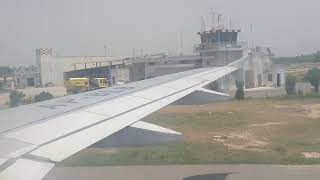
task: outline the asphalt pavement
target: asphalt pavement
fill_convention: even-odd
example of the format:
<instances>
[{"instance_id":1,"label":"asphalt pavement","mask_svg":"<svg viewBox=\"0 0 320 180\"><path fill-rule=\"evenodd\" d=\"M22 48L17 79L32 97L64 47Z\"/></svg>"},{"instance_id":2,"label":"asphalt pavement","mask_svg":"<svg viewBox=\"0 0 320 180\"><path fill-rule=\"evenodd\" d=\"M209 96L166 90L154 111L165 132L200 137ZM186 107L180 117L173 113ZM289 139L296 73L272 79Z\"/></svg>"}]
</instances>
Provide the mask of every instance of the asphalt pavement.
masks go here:
<instances>
[{"instance_id":1,"label":"asphalt pavement","mask_svg":"<svg viewBox=\"0 0 320 180\"><path fill-rule=\"evenodd\" d=\"M185 165L173 166L122 166L100 167L58 167L52 170L44 180L320 180L320 165L303 166L269 165Z\"/></svg>"}]
</instances>

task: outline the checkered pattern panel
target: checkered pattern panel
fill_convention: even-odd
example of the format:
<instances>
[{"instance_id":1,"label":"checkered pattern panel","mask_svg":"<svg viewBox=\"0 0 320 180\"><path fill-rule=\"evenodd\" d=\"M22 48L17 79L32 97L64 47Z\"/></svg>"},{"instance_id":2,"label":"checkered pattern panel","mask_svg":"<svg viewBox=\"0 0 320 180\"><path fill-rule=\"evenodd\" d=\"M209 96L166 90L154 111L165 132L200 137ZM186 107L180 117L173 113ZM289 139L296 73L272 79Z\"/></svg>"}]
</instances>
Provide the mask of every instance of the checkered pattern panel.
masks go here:
<instances>
[{"instance_id":1,"label":"checkered pattern panel","mask_svg":"<svg viewBox=\"0 0 320 180\"><path fill-rule=\"evenodd\" d=\"M43 48L41 49L37 49L37 55L44 56L53 55L54 53L53 49L49 48Z\"/></svg>"}]
</instances>

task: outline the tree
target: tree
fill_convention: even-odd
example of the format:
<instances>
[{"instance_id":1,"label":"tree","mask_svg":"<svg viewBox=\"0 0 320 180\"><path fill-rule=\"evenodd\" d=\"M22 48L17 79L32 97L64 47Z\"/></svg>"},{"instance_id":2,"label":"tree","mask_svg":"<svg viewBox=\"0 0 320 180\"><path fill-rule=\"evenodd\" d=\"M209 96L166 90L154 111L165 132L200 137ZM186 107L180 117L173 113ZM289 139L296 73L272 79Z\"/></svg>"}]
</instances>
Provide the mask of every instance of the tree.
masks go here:
<instances>
[{"instance_id":1,"label":"tree","mask_svg":"<svg viewBox=\"0 0 320 180\"><path fill-rule=\"evenodd\" d=\"M14 75L12 74L14 74L12 69L10 67L0 66L0 77L3 77L4 81L4 83L6 83L7 77L12 76Z\"/></svg>"},{"instance_id":2,"label":"tree","mask_svg":"<svg viewBox=\"0 0 320 180\"><path fill-rule=\"evenodd\" d=\"M13 70L9 67L4 66L0 66L0 76L3 77L11 76L13 74Z\"/></svg>"},{"instance_id":3,"label":"tree","mask_svg":"<svg viewBox=\"0 0 320 180\"><path fill-rule=\"evenodd\" d=\"M34 101L36 102L40 102L49 100L54 98L52 94L48 92L43 92L45 91L42 92L34 97Z\"/></svg>"},{"instance_id":4,"label":"tree","mask_svg":"<svg viewBox=\"0 0 320 180\"><path fill-rule=\"evenodd\" d=\"M314 59L315 57L314 62L319 62L320 60L320 51L317 51L314 55Z\"/></svg>"},{"instance_id":5,"label":"tree","mask_svg":"<svg viewBox=\"0 0 320 180\"><path fill-rule=\"evenodd\" d=\"M0 82L0 91L3 91L4 89L4 84L1 80Z\"/></svg>"},{"instance_id":6,"label":"tree","mask_svg":"<svg viewBox=\"0 0 320 180\"><path fill-rule=\"evenodd\" d=\"M236 93L235 94L235 98L239 100L243 100L245 98L244 89L244 82L242 81L235 81L237 89Z\"/></svg>"},{"instance_id":7,"label":"tree","mask_svg":"<svg viewBox=\"0 0 320 180\"><path fill-rule=\"evenodd\" d=\"M10 95L10 106L12 107L16 107L23 103L23 99L25 96L25 94L21 92L19 92L15 90L11 92Z\"/></svg>"},{"instance_id":8,"label":"tree","mask_svg":"<svg viewBox=\"0 0 320 180\"><path fill-rule=\"evenodd\" d=\"M316 92L319 92L320 76L320 70L316 68L312 68L314 69L310 69L305 76L304 79L310 82L312 86L314 86Z\"/></svg>"},{"instance_id":9,"label":"tree","mask_svg":"<svg viewBox=\"0 0 320 180\"><path fill-rule=\"evenodd\" d=\"M77 94L81 92L81 88L78 86L72 86L71 88L67 90L68 92L68 94Z\"/></svg>"},{"instance_id":10,"label":"tree","mask_svg":"<svg viewBox=\"0 0 320 180\"><path fill-rule=\"evenodd\" d=\"M292 95L296 93L296 76L292 75L287 75L289 76L286 76L285 88L288 95Z\"/></svg>"}]
</instances>

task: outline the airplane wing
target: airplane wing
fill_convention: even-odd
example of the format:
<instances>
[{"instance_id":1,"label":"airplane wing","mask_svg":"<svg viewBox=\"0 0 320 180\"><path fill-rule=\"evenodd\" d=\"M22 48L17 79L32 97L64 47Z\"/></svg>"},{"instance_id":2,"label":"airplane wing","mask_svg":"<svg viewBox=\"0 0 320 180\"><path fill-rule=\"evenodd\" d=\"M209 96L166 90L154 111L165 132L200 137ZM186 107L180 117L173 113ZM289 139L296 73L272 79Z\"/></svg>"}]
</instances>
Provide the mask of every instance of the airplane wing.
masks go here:
<instances>
[{"instance_id":1,"label":"airplane wing","mask_svg":"<svg viewBox=\"0 0 320 180\"><path fill-rule=\"evenodd\" d=\"M224 67L197 69L170 75L155 78L85 93L63 97L47 101L19 107L11 109L0 111L0 180L41 180L53 168L55 164L107 137L129 126L142 126L153 129L167 130L160 127L144 123L138 124L139 120L181 98L238 69L238 66L228 66ZM172 130L167 133L175 133Z\"/></svg>"}]
</instances>

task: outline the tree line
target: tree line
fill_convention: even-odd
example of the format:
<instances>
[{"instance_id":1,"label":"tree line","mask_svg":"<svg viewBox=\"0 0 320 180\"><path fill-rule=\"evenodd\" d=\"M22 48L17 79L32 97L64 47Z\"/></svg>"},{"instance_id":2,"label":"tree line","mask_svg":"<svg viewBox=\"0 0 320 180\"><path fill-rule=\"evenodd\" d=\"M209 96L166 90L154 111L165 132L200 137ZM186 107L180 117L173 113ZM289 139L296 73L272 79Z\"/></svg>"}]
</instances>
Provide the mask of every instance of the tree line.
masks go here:
<instances>
[{"instance_id":1,"label":"tree line","mask_svg":"<svg viewBox=\"0 0 320 180\"><path fill-rule=\"evenodd\" d=\"M320 78L320 69L316 68L311 68L313 69L308 70L304 77L304 80L309 82L314 88L314 90L317 94L319 92ZM286 77L285 88L288 95L295 95L296 93L296 85L297 77L293 75L287 75Z\"/></svg>"},{"instance_id":2,"label":"tree line","mask_svg":"<svg viewBox=\"0 0 320 180\"><path fill-rule=\"evenodd\" d=\"M44 91L39 94L34 96L33 98L31 97L25 97L27 96L23 93L15 90L11 92L9 97L10 101L9 103L10 107L16 107L25 104L30 104L36 102L40 102L49 100L54 98L54 97L51 93L47 92Z\"/></svg>"}]
</instances>

